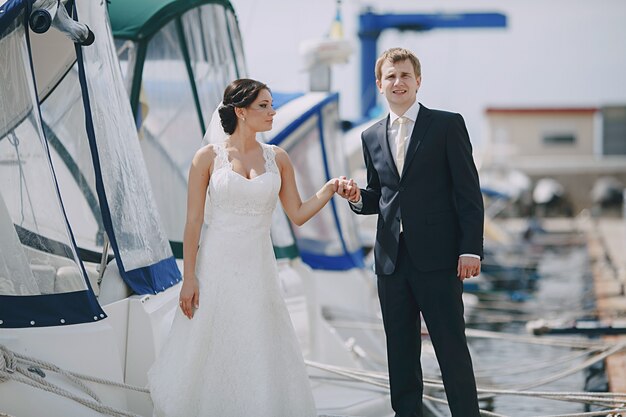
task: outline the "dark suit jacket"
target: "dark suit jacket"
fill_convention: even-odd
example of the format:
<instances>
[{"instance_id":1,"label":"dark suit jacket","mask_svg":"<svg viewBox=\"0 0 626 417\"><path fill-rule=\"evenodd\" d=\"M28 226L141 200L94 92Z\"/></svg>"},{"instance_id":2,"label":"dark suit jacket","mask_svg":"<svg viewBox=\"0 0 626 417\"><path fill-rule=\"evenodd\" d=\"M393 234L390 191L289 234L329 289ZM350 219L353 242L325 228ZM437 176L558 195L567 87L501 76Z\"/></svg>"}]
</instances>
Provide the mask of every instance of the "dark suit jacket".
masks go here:
<instances>
[{"instance_id":1,"label":"dark suit jacket","mask_svg":"<svg viewBox=\"0 0 626 417\"><path fill-rule=\"evenodd\" d=\"M443 111L433 110L421 106L409 143L402 176L399 176L388 144L387 129L389 116L370 127L362 135L362 143L367 173L367 188L361 190L363 206L360 211L351 206L357 214L378 214L377 231L375 249L375 269L377 275L387 275L393 273L397 259L400 224L402 218L404 239L413 262L418 270L429 271L447 268L456 268L459 255L468 253L483 256L483 234L484 210L477 171L472 156L472 150L468 134L462 115Z\"/></svg>"}]
</instances>

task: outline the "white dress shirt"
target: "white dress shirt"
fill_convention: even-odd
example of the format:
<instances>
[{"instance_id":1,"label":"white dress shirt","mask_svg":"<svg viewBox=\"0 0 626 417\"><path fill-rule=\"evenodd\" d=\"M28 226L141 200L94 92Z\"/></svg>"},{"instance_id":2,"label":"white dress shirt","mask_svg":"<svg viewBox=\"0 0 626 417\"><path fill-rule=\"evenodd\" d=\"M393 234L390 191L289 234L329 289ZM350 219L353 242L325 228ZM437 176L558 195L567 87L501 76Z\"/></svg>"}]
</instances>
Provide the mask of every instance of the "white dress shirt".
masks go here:
<instances>
[{"instance_id":1,"label":"white dress shirt","mask_svg":"<svg viewBox=\"0 0 626 417\"><path fill-rule=\"evenodd\" d=\"M403 115L397 115L392 111L390 111L389 119L389 123L387 127L387 136L392 156L393 156L397 166L397 161L395 160L397 152L397 144L396 139L399 128L398 118L403 116L406 120L406 129L407 137L405 141L405 157L410 140L420 108L420 104L416 101ZM398 175L402 175L400 171Z\"/></svg>"}]
</instances>

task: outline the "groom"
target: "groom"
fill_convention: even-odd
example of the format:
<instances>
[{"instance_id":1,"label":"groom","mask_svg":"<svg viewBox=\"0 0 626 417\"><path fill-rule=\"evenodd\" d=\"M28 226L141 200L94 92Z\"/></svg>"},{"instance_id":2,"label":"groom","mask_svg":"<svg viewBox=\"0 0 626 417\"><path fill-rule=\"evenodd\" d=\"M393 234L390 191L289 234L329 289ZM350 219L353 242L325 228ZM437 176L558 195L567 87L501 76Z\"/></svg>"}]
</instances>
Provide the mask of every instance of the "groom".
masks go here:
<instances>
[{"instance_id":1,"label":"groom","mask_svg":"<svg viewBox=\"0 0 626 417\"><path fill-rule=\"evenodd\" d=\"M349 200L352 210L358 214L378 214L375 254L375 270L378 277L378 291L386 335L392 406L398 417L422 417L423 384L420 357L421 345L420 312L424 318L439 362L450 409L454 417L480 417L471 359L466 343L462 296L462 280L479 274L483 248L483 230L484 212L477 171L473 161L470 141L462 115L427 108L416 101L416 95L421 83L421 70L419 60L411 51L394 47L384 52L376 61L376 85L388 103L391 114L362 133L362 144L367 172L367 187L361 190L350 180L340 182L338 193Z\"/></svg>"}]
</instances>

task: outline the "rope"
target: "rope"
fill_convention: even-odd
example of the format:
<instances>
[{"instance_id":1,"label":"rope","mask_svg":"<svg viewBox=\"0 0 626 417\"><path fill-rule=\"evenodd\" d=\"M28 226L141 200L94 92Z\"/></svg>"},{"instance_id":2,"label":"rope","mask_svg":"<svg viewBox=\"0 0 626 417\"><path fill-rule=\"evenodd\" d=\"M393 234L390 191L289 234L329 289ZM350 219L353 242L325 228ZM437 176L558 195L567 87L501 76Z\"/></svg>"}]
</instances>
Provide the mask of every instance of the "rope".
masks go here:
<instances>
[{"instance_id":1,"label":"rope","mask_svg":"<svg viewBox=\"0 0 626 417\"><path fill-rule=\"evenodd\" d=\"M511 334L503 334L498 332L468 328L465 335L469 338L473 337L478 338L495 339L499 339L524 343L542 345L546 345L579 349L599 349L606 348L607 344L603 342L591 341L580 339L560 337L545 337L527 336ZM383 324L377 319L371 318L377 322L368 321L350 320L342 320L334 319L330 320L333 327L337 328L346 329L373 330L384 332Z\"/></svg>"},{"instance_id":2,"label":"rope","mask_svg":"<svg viewBox=\"0 0 626 417\"><path fill-rule=\"evenodd\" d=\"M23 355L18 354L11 351L3 345L0 345L0 351L3 355L0 358L0 370L3 370L2 363L5 355L11 358L17 358L17 360L13 359L14 361L18 360L25 363L30 362L31 365L36 365L41 368L66 375L87 381L132 390L144 393L150 393L147 388L135 386L99 378L78 373L65 371L51 363Z\"/></svg>"},{"instance_id":3,"label":"rope","mask_svg":"<svg viewBox=\"0 0 626 417\"><path fill-rule=\"evenodd\" d=\"M2 355L0 355L0 372L5 372L5 370L9 370L8 372L12 373L16 370L17 366L17 362L13 353L13 352L7 350L5 353L2 345L0 345ZM0 374L0 383L4 382L8 380L8 378L4 378Z\"/></svg>"},{"instance_id":4,"label":"rope","mask_svg":"<svg viewBox=\"0 0 626 417\"><path fill-rule=\"evenodd\" d=\"M622 413L626 412L626 408L619 408L621 409L616 409L600 411L580 413L574 414L562 414L558 415L540 416L543 417L578 417L597 416L616 417L620 417L624 415ZM619 414L612 414L617 413Z\"/></svg>"},{"instance_id":5,"label":"rope","mask_svg":"<svg viewBox=\"0 0 626 417\"><path fill-rule=\"evenodd\" d=\"M521 391L509 389L477 388L479 395L479 400L489 399L499 395L505 395L542 398L554 400L566 401L583 403L605 407L626 406L626 393L606 393L584 392L559 392L537 391ZM444 390L444 387L441 381L424 379L424 386L437 389Z\"/></svg>"},{"instance_id":6,"label":"rope","mask_svg":"<svg viewBox=\"0 0 626 417\"><path fill-rule=\"evenodd\" d=\"M592 357L578 365L579 366L572 367L559 373L553 375L536 381L530 384L516 387L520 391L539 386L558 380L575 373L605 359L607 357L623 350L626 348L626 341L615 345L607 350Z\"/></svg>"},{"instance_id":7,"label":"rope","mask_svg":"<svg viewBox=\"0 0 626 417\"><path fill-rule=\"evenodd\" d=\"M534 392L522 391L558 380L577 372L603 360L607 357L626 349L626 343L611 344L575 338L551 337L542 337L514 335L481 330L467 329L467 337L473 337L506 340L513 342L561 347L582 350L552 362L542 364L541 368L531 365L531 369L543 369L575 360L584 356L591 355L587 360L554 374L521 386L513 387L517 391L511 390L478 389L480 399L486 399L493 398L496 394L535 397L553 400L575 402L606 408L602 411L541 417L561 417L598 416L621 417L626 410L626 402L626 394L598 393L574 393ZM314 367L352 379L356 379L377 386L388 389L388 377L380 373L375 373L341 369L318 364ZM359 317L350 320L345 313L343 321L334 316L332 320L333 327L338 328L383 331L382 324L372 318ZM424 386L431 388L443 390L443 386L440 381L424 378ZM424 395L423 398L434 403L447 404L445 400ZM503 417L497 414L481 410L481 416ZM512 374L518 373L519 369L512 369L508 372ZM525 373L529 370L526 365ZM569 313L574 316L575 312Z\"/></svg>"},{"instance_id":8,"label":"rope","mask_svg":"<svg viewBox=\"0 0 626 417\"><path fill-rule=\"evenodd\" d=\"M107 380L66 371L51 363L15 353L3 345L0 345L0 383L11 380L18 382L65 397L103 414L115 417L140 417L139 415L102 404L98 397L82 380L148 393L147 389ZM77 386L93 400L79 396L52 383L28 369L33 366L60 374L64 376Z\"/></svg>"},{"instance_id":9,"label":"rope","mask_svg":"<svg viewBox=\"0 0 626 417\"><path fill-rule=\"evenodd\" d=\"M531 344L557 346L562 347L567 347L577 349L602 349L612 345L602 342L597 342L571 338L562 337L543 337L527 336L511 334L503 334L493 331L474 329L466 329L466 334L468 338L474 337L478 338L501 339Z\"/></svg>"},{"instance_id":10,"label":"rope","mask_svg":"<svg viewBox=\"0 0 626 417\"><path fill-rule=\"evenodd\" d=\"M622 407L626 405L626 393L603 393L581 392L558 392L536 391L519 391L513 390L491 389L478 388L477 391L483 393L487 393L503 395L533 397L537 397L556 400L570 400L578 402L596 402L611 406L618 406Z\"/></svg>"},{"instance_id":11,"label":"rope","mask_svg":"<svg viewBox=\"0 0 626 417\"><path fill-rule=\"evenodd\" d=\"M371 372L346 368L305 360L305 364L308 366L345 377L345 378L366 383L389 390L388 376L386 374L378 372ZM442 399L423 394L423 399L438 403L448 405L447 401ZM480 410L481 416L490 417L507 417L507 416L484 410ZM386 382L378 382L376 379Z\"/></svg>"},{"instance_id":12,"label":"rope","mask_svg":"<svg viewBox=\"0 0 626 417\"><path fill-rule=\"evenodd\" d=\"M15 353L0 344L0 383L11 380L63 396L103 414L115 417L140 417L135 414L102 404L96 394L82 382L82 380L148 393L147 389L63 370L55 365L47 362ZM555 392L507 390L487 388L479 388L477 392L485 394L498 395L532 396L555 400L579 402L606 407L622 407L602 411L573 414L552 415L543 417L571 417L604 416L611 414L615 417L621 416L626 410L626 393ZM367 371L324 364L317 362L305 360L307 366L335 374L347 379L361 382L382 388L385 393L389 391L388 374L381 372ZM51 383L35 373L27 369L33 366L55 372L66 377L94 400L84 398ZM626 343L619 343L589 359L579 366L551 377L538 383L527 386L527 388L553 381L592 364L626 348ZM425 379L423 385L439 389L443 389L441 382L436 380ZM427 395L423 395L424 399L436 403L447 404L446 400ZM480 410L481 416L490 417L507 417L507 416L484 410Z\"/></svg>"},{"instance_id":13,"label":"rope","mask_svg":"<svg viewBox=\"0 0 626 417\"><path fill-rule=\"evenodd\" d=\"M626 407L626 393L607 393L573 392L524 391L483 388L478 388L478 392L483 394L492 394L487 397L498 395L508 395L543 398L548 399L584 403L604 407ZM345 378L366 383L388 390L389 388L388 377L386 373L345 368L306 360L305 362L308 366L341 376ZM625 412L626 408L614 408L606 410L588 413L569 414L554 416L541 416L544 417L577 417L596 416ZM624 348L624 344L618 344L585 362L584 366L602 359ZM443 390L443 385L441 381L424 378L424 386L428 387ZM446 400L423 394L423 399L442 404L447 404ZM490 417L508 417L503 415L480 409L481 416ZM566 374L572 373L570 369ZM620 417L618 414L612 417Z\"/></svg>"},{"instance_id":14,"label":"rope","mask_svg":"<svg viewBox=\"0 0 626 417\"><path fill-rule=\"evenodd\" d=\"M590 349L591 350L576 351L572 354L562 356L558 359L549 358L544 361L536 361L533 363L521 363L518 365L507 365L507 369L503 371L502 367L484 368L479 368L475 369L474 373L477 378L492 376L496 376L500 377L505 376L521 374L526 374L533 371L540 370L544 370L548 368L552 368L565 363L572 362L587 356L590 354L598 352L602 350Z\"/></svg>"}]
</instances>

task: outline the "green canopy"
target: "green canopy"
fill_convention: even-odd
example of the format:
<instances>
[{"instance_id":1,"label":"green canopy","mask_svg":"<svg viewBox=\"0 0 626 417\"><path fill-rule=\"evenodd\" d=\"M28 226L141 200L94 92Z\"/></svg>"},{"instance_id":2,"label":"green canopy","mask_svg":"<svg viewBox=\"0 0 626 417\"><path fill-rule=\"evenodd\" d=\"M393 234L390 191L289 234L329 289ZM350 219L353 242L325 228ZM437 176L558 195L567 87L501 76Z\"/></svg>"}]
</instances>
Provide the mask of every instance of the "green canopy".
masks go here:
<instances>
[{"instance_id":1,"label":"green canopy","mask_svg":"<svg viewBox=\"0 0 626 417\"><path fill-rule=\"evenodd\" d=\"M109 14L114 37L120 39L127 39L136 41L149 38L173 19L183 14L189 10L207 4L220 4L234 13L234 10L229 0L111 0L109 6Z\"/></svg>"}]
</instances>

